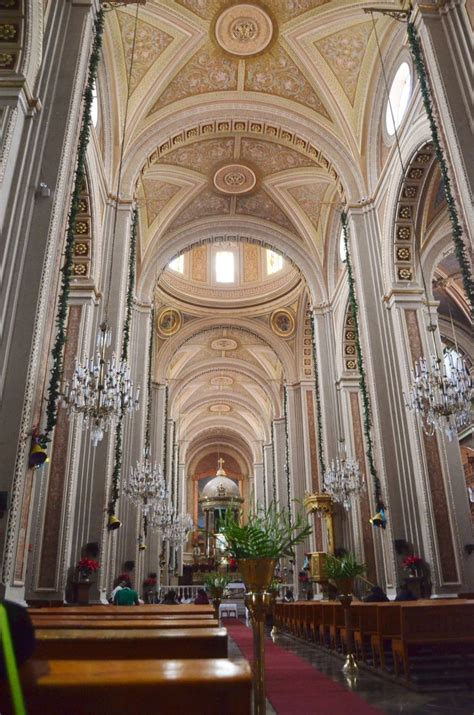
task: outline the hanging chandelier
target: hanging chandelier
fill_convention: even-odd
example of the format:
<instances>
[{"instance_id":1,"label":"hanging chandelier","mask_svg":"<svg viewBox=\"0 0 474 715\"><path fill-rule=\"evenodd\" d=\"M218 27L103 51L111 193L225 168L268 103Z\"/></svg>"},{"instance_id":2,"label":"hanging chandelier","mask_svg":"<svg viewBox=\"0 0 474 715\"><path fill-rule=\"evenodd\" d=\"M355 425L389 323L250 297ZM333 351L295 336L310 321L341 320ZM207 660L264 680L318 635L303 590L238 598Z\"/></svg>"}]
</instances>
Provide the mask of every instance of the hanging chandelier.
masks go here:
<instances>
[{"instance_id":1,"label":"hanging chandelier","mask_svg":"<svg viewBox=\"0 0 474 715\"><path fill-rule=\"evenodd\" d=\"M447 353L444 361L432 354L429 359L422 357L415 361L414 369L411 374L411 383L408 396L404 395L406 407L414 411L421 417L423 431L429 436L433 436L436 430L445 433L450 442L457 436L457 431L470 423L472 416L471 407L473 396L472 379L464 359L456 352L451 350Z\"/></svg>"},{"instance_id":2,"label":"hanging chandelier","mask_svg":"<svg viewBox=\"0 0 474 715\"><path fill-rule=\"evenodd\" d=\"M342 505L347 512L351 507L351 501L353 497L358 498L366 488L365 477L361 474L358 461L350 457L346 458L343 443L341 440L340 453L335 459L331 460L331 464L326 469L323 477L325 492L331 497L333 501Z\"/></svg>"},{"instance_id":3,"label":"hanging chandelier","mask_svg":"<svg viewBox=\"0 0 474 715\"><path fill-rule=\"evenodd\" d=\"M70 381L65 384L62 396L62 403L71 415L78 415L82 417L82 424L84 429L90 428L92 443L94 447L103 439L104 433L115 426L120 416L138 410L140 388L134 386L126 360L117 359L113 352L110 360L106 358L106 351L111 343L111 332L106 322L102 322L97 337L97 348L95 357L80 363L76 356L74 371Z\"/></svg>"},{"instance_id":4,"label":"hanging chandelier","mask_svg":"<svg viewBox=\"0 0 474 715\"><path fill-rule=\"evenodd\" d=\"M154 466L151 461L149 448L145 447L143 451L143 459L130 468L130 473L128 483L124 489L124 492L129 498L135 506L140 507L143 515L148 517L151 511L155 509L159 503L167 498L167 494L166 487L161 469L155 462Z\"/></svg>"},{"instance_id":5,"label":"hanging chandelier","mask_svg":"<svg viewBox=\"0 0 474 715\"><path fill-rule=\"evenodd\" d=\"M191 515L188 513L178 514L174 513L171 523L164 534L164 538L170 541L174 546L183 545L186 541L189 533L193 528L194 524Z\"/></svg>"}]
</instances>

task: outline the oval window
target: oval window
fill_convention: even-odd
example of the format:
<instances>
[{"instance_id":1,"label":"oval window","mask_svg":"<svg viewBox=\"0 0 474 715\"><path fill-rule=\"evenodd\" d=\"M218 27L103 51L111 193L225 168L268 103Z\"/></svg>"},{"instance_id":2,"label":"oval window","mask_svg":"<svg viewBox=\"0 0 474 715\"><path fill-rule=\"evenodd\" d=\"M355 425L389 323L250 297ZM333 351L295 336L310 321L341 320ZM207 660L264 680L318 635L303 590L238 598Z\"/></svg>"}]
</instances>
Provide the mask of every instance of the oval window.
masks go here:
<instances>
[{"instance_id":1,"label":"oval window","mask_svg":"<svg viewBox=\"0 0 474 715\"><path fill-rule=\"evenodd\" d=\"M399 67L396 73L391 86L386 111L386 125L387 133L392 136L401 123L407 109L411 92L411 73L410 68L407 62L403 62Z\"/></svg>"}]
</instances>

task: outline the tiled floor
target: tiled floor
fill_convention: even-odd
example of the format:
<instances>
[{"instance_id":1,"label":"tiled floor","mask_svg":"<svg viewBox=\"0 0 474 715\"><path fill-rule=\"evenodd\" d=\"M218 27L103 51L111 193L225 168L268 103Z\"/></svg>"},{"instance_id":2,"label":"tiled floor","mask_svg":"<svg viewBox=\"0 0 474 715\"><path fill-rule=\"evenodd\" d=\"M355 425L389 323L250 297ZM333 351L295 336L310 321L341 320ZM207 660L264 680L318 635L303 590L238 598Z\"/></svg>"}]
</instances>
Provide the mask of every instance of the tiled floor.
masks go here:
<instances>
[{"instance_id":1,"label":"tiled floor","mask_svg":"<svg viewBox=\"0 0 474 715\"><path fill-rule=\"evenodd\" d=\"M435 692L431 693L416 693L404 687L383 679L364 670L360 670L358 679L353 689L369 702L376 706L388 715L403 713L403 715L474 715L474 691ZM341 670L342 660L317 647L287 635L278 635L275 639L275 643L297 654L333 680L347 685ZM230 657L241 657L241 653L234 642L230 640L229 651ZM267 715L276 713L268 702Z\"/></svg>"}]
</instances>

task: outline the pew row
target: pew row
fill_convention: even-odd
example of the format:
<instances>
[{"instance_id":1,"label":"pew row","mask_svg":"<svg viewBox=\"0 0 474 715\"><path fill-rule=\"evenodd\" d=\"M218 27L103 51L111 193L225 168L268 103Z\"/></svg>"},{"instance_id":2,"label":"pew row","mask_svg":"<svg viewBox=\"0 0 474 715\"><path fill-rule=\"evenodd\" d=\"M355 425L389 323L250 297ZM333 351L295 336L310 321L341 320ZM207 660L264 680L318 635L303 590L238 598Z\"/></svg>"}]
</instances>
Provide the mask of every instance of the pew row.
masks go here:
<instances>
[{"instance_id":1,"label":"pew row","mask_svg":"<svg viewBox=\"0 0 474 715\"><path fill-rule=\"evenodd\" d=\"M135 629L139 628L150 629L155 629L210 628L219 626L218 619L168 619L146 618L141 619L120 617L112 618L105 618L101 619L97 618L90 619L86 617L68 618L51 617L38 619L35 617L31 619L35 628L48 629Z\"/></svg>"},{"instance_id":2,"label":"pew row","mask_svg":"<svg viewBox=\"0 0 474 715\"><path fill-rule=\"evenodd\" d=\"M109 613L118 614L124 614L128 617L131 612L143 615L154 615L157 617L205 617L214 618L214 609L212 605L196 605L192 604L174 605L154 604L156 605L141 605L137 607L123 606L117 606L110 604L104 604L102 605L78 606L72 606L66 605L62 607L43 607L39 608L35 607L27 609L31 616L39 616L58 615L62 616L69 615L91 615L96 614L105 615Z\"/></svg>"},{"instance_id":3,"label":"pew row","mask_svg":"<svg viewBox=\"0 0 474 715\"><path fill-rule=\"evenodd\" d=\"M149 630L140 628L128 630L116 629L46 629L38 628L36 632L36 644L34 659L47 660L65 659L80 660L93 658L98 660L119 658L123 660L177 658L185 659L200 658L226 658L228 645L227 632L225 628Z\"/></svg>"},{"instance_id":4,"label":"pew row","mask_svg":"<svg viewBox=\"0 0 474 715\"><path fill-rule=\"evenodd\" d=\"M251 672L248 663L242 659L232 661L221 659L156 660L135 660L132 668L129 660L66 660L32 661L22 666L21 675L29 715L42 715L47 712L56 715L101 715L112 712L128 715L156 710L171 715L190 713L200 715L251 715ZM1 702L3 713L9 713L3 689Z\"/></svg>"}]
</instances>

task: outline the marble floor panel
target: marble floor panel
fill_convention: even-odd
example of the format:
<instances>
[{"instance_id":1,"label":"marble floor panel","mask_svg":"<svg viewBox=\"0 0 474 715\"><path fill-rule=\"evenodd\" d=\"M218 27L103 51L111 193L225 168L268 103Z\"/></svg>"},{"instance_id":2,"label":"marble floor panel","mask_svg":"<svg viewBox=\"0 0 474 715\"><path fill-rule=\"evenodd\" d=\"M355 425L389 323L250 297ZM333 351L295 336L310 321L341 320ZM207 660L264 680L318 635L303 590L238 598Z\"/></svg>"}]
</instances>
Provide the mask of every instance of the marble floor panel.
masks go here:
<instances>
[{"instance_id":1,"label":"marble floor panel","mask_svg":"<svg viewBox=\"0 0 474 715\"><path fill-rule=\"evenodd\" d=\"M474 715L474 691L465 690L442 692L416 692L378 676L364 669L360 669L358 678L353 690L370 703L376 706L388 715L403 713L403 715ZM321 672L335 681L347 686L344 676L341 670L343 662L341 658L331 654L316 646L285 634L278 634L274 640L276 644L303 658Z\"/></svg>"}]
</instances>

